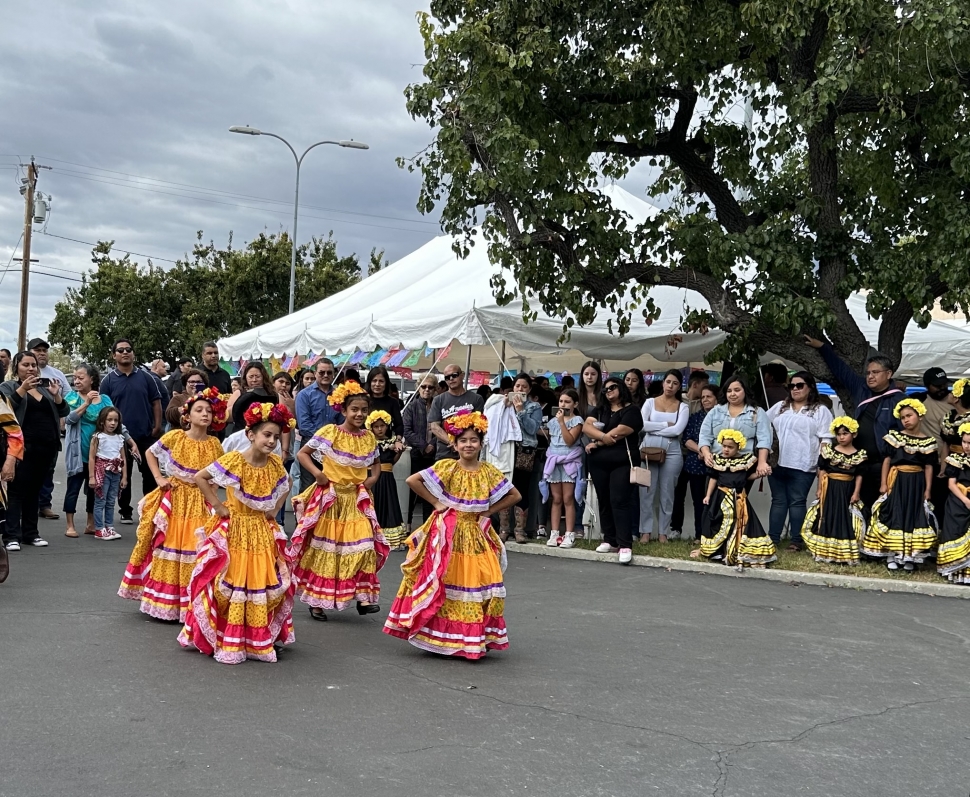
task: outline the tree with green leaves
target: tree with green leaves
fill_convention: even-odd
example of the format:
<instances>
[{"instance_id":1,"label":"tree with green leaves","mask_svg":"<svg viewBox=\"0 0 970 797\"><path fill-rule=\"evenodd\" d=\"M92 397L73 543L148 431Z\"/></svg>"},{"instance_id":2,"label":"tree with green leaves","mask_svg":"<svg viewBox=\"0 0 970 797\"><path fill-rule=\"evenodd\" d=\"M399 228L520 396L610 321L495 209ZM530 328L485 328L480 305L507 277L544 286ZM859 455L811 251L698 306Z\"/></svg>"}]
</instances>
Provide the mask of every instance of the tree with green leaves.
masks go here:
<instances>
[{"instance_id":1,"label":"tree with green leaves","mask_svg":"<svg viewBox=\"0 0 970 797\"><path fill-rule=\"evenodd\" d=\"M881 319L878 348L898 363L907 322L927 324L935 301L948 310L970 309L970 138L967 134L970 85L970 5L942 0L680 0L431 0L431 14L418 15L426 51L425 80L406 89L408 109L436 129L434 143L404 164L424 176L418 207L426 213L441 202L444 228L472 246L478 222L492 259L507 270L492 279L500 301L521 293L565 320L564 329L608 312L621 333L657 317L648 290L658 284L696 289L709 306L694 308L682 319L688 332L716 326L729 334L727 342L709 352L709 359L745 360L769 350L832 378L820 356L802 342L801 333L827 334L840 355L859 372L870 347L845 305L851 292L865 290L870 314ZM605 180L646 181L653 169L649 192L665 210L647 223L635 226L595 188Z\"/></svg>"},{"instance_id":2,"label":"tree with green leaves","mask_svg":"<svg viewBox=\"0 0 970 797\"><path fill-rule=\"evenodd\" d=\"M286 315L292 242L287 234L260 234L241 249L233 247L231 234L226 249L217 248L213 242L205 243L201 230L191 256L167 271L151 264L140 266L126 254L123 258L112 257L112 242L100 242L92 252L93 271L83 276L80 288L68 290L64 300L58 303L49 330L50 340L72 355L97 362L104 361L115 337L122 335L131 338L138 356L144 360L160 357L173 364L180 355L198 353L205 341L229 335ZM301 309L348 287L360 279L360 269L356 255L340 257L332 234L326 238L315 237L297 249L295 308ZM371 253L371 263L380 262L383 252Z\"/></svg>"}]
</instances>

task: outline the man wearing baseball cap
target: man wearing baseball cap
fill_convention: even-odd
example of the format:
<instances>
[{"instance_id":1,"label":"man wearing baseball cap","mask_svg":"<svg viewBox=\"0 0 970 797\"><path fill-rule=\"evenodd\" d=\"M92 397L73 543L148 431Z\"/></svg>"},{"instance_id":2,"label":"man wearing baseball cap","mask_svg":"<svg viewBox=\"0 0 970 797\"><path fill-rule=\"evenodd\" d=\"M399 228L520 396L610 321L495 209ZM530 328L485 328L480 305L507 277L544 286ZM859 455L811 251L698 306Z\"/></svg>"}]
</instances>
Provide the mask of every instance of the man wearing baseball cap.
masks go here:
<instances>
[{"instance_id":1,"label":"man wearing baseball cap","mask_svg":"<svg viewBox=\"0 0 970 797\"><path fill-rule=\"evenodd\" d=\"M943 477L944 461L948 453L948 445L942 440L941 429L942 421L948 416L955 403L954 398L950 392L947 374L942 368L934 367L925 371L923 378L925 391L914 395L926 406L926 414L921 423L921 429L936 439L940 453L939 460L934 466L934 476L931 488L931 499L938 522L942 524L948 492L947 479Z\"/></svg>"},{"instance_id":2,"label":"man wearing baseball cap","mask_svg":"<svg viewBox=\"0 0 970 797\"><path fill-rule=\"evenodd\" d=\"M29 341L27 348L36 358L40 378L56 381L61 385L61 395L66 396L73 388L63 372L49 364L49 344L45 339L35 338ZM41 488L39 496L39 505L40 517L52 520L58 519L59 515L53 511L52 505L54 486L54 474L57 460L56 456L52 461L50 470Z\"/></svg>"}]
</instances>

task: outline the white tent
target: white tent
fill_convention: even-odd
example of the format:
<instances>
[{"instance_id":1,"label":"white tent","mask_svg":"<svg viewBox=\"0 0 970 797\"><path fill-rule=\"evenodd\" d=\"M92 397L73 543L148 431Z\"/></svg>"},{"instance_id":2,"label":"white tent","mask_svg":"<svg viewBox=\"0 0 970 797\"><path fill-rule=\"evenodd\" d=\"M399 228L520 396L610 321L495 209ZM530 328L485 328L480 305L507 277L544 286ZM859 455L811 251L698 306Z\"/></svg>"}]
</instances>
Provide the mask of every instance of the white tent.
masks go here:
<instances>
[{"instance_id":1,"label":"white tent","mask_svg":"<svg viewBox=\"0 0 970 797\"><path fill-rule=\"evenodd\" d=\"M573 328L571 338L563 346L557 343L564 322L540 312L535 322L523 323L521 300L502 307L495 301L490 281L498 269L490 261L481 238L467 259L461 259L452 251L453 238L444 236L435 238L411 254L341 292L293 314L218 341L222 357L231 359L276 356L309 352L333 354L357 350L371 351L377 348L443 348L454 342L498 348L504 340L517 351L558 355L576 349L587 357L631 361L646 354L663 363L703 362L704 356L725 337L718 329L705 334L682 334L679 325L685 307L706 307L706 301L695 291L658 286L650 294L661 311L660 319L649 327L635 317L632 329L622 338L608 332L606 310L589 326ZM934 320L925 330L911 322L905 337L901 371L914 373L936 365L954 374L970 370L970 332ZM616 206L629 214L633 223L641 223L659 211L615 185L602 189ZM872 345L878 341L878 321L867 317L863 296L850 297L849 308Z\"/></svg>"}]
</instances>

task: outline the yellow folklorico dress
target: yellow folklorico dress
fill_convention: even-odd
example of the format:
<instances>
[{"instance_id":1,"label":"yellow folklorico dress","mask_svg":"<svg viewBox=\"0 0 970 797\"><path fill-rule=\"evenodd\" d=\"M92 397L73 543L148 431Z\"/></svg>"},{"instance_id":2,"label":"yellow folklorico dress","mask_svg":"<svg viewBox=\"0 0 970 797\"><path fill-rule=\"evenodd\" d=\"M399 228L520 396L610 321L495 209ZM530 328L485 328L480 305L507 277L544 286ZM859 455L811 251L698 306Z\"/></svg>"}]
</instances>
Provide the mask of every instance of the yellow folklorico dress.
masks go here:
<instances>
[{"instance_id":1,"label":"yellow folklorico dress","mask_svg":"<svg viewBox=\"0 0 970 797\"><path fill-rule=\"evenodd\" d=\"M338 425L330 424L321 428L307 444L330 483L326 488L314 483L293 500L297 523L287 554L293 570L296 593L300 600L314 608L343 610L355 602L374 604L379 602L380 586L377 574L386 561L389 549L378 523L371 496L363 486L373 462L379 459L377 440L370 431L345 432Z\"/></svg>"},{"instance_id":2,"label":"yellow folklorico dress","mask_svg":"<svg viewBox=\"0 0 970 797\"><path fill-rule=\"evenodd\" d=\"M503 576L506 563L506 550L487 517L488 510L512 489L512 484L496 467L483 461L476 471L465 470L458 460L443 460L420 473L426 487L448 510L436 512L407 539L408 554L402 568L404 577L385 624L384 633L407 640L416 647L436 653L474 659L482 658L489 649L501 650L509 647L504 614L505 590Z\"/></svg>"},{"instance_id":3,"label":"yellow folklorico dress","mask_svg":"<svg viewBox=\"0 0 970 797\"><path fill-rule=\"evenodd\" d=\"M229 452L209 467L214 483L226 488L229 518L213 516L205 527L205 536L189 586L190 609L178 641L184 647L193 647L223 663L234 664L250 659L276 662L275 646L294 642L292 618L293 593L289 567L284 556L286 537L277 522L266 517L289 489L288 479L279 456L271 454L266 465L259 469L248 463L242 452Z\"/></svg>"},{"instance_id":4,"label":"yellow folklorico dress","mask_svg":"<svg viewBox=\"0 0 970 797\"><path fill-rule=\"evenodd\" d=\"M194 482L195 475L224 455L220 442L210 435L203 441L192 440L184 430L174 430L167 433L148 449L157 459L161 470L172 482L172 487L165 491L157 489L145 496L138 507L140 518L135 545L118 592L121 597L140 601L140 611L156 618L171 621L184 621L188 607L188 586L196 561L199 530L206 525L212 513L203 495Z\"/></svg>"}]
</instances>

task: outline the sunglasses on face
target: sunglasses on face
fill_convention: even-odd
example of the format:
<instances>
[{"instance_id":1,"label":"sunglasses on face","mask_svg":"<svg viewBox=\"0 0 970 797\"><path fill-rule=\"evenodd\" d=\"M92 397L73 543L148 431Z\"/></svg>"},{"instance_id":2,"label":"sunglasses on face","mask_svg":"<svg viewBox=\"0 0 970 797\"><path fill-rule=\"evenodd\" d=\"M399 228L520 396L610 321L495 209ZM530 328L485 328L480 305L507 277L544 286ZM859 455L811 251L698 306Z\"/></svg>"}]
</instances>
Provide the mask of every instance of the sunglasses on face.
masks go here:
<instances>
[{"instance_id":1,"label":"sunglasses on face","mask_svg":"<svg viewBox=\"0 0 970 797\"><path fill-rule=\"evenodd\" d=\"M328 376L332 376L336 373L332 370L321 370L316 373L319 375Z\"/></svg>"},{"instance_id":2,"label":"sunglasses on face","mask_svg":"<svg viewBox=\"0 0 970 797\"><path fill-rule=\"evenodd\" d=\"M456 379L460 378L461 374L459 373L453 373L451 374L445 374L444 377L445 380L449 380Z\"/></svg>"},{"instance_id":3,"label":"sunglasses on face","mask_svg":"<svg viewBox=\"0 0 970 797\"><path fill-rule=\"evenodd\" d=\"M115 349L116 354L117 353L132 353L133 351L134 350L130 347L120 347Z\"/></svg>"},{"instance_id":4,"label":"sunglasses on face","mask_svg":"<svg viewBox=\"0 0 970 797\"><path fill-rule=\"evenodd\" d=\"M609 385L608 385L604 388L604 392L610 392L614 390L619 390L619 385L613 384Z\"/></svg>"},{"instance_id":5,"label":"sunglasses on face","mask_svg":"<svg viewBox=\"0 0 970 797\"><path fill-rule=\"evenodd\" d=\"M432 390L434 386L428 385L423 385L419 387L419 390Z\"/></svg>"},{"instance_id":6,"label":"sunglasses on face","mask_svg":"<svg viewBox=\"0 0 970 797\"><path fill-rule=\"evenodd\" d=\"M789 388L792 390L797 390L802 389L807 387L807 383L801 382L797 383L790 383Z\"/></svg>"}]
</instances>

